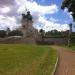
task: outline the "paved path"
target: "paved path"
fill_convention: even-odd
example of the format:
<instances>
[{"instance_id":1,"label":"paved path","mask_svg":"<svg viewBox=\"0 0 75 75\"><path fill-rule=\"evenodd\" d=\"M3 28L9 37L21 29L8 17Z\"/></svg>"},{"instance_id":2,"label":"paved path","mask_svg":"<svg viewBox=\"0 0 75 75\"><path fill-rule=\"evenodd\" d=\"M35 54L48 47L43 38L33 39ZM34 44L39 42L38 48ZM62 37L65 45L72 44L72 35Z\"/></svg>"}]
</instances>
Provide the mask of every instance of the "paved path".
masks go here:
<instances>
[{"instance_id":1,"label":"paved path","mask_svg":"<svg viewBox=\"0 0 75 75\"><path fill-rule=\"evenodd\" d=\"M56 70L55 75L75 75L75 52L72 52L62 47L55 46L51 46L56 49L57 49L59 57L59 60L58 65Z\"/></svg>"}]
</instances>

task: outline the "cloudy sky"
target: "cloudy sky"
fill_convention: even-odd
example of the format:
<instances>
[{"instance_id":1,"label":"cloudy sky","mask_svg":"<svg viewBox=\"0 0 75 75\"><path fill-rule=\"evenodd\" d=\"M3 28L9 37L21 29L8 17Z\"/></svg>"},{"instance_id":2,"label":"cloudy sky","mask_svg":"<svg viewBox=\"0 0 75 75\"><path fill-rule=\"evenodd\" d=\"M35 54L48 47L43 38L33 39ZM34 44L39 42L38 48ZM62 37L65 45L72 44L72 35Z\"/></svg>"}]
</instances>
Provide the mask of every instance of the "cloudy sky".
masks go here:
<instances>
[{"instance_id":1,"label":"cloudy sky","mask_svg":"<svg viewBox=\"0 0 75 75\"><path fill-rule=\"evenodd\" d=\"M12 30L20 26L21 26L21 18L22 18L21 14L24 13L26 14L26 9L31 12L33 18L33 22L34 22L33 26L38 29L38 30L42 28L43 29L46 31L57 29L59 31L64 31L69 29L69 28L68 24L72 22L72 17L70 12L69 14L66 8L64 11L62 10L61 9L62 0L0 0L0 29L7 29L8 27ZM74 26L73 29L74 31Z\"/></svg>"}]
</instances>

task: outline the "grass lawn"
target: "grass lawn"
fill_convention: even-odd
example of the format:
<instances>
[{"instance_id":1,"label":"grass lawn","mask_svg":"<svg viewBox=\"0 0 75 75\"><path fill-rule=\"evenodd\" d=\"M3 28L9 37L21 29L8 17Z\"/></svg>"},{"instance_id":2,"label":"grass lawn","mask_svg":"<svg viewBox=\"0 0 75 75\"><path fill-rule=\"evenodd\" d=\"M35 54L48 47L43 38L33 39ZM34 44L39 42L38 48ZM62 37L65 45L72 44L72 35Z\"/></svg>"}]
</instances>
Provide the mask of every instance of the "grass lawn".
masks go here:
<instances>
[{"instance_id":1,"label":"grass lawn","mask_svg":"<svg viewBox=\"0 0 75 75\"><path fill-rule=\"evenodd\" d=\"M48 46L41 46L31 45L17 44L9 44L11 45L7 44L0 44L0 75L51 75L52 71L54 67L54 65L56 61L57 57L57 53L56 50L53 49Z\"/></svg>"},{"instance_id":2,"label":"grass lawn","mask_svg":"<svg viewBox=\"0 0 75 75\"><path fill-rule=\"evenodd\" d=\"M75 45L72 45L69 47L66 45L60 47L68 48L67 49L75 51Z\"/></svg>"},{"instance_id":3,"label":"grass lawn","mask_svg":"<svg viewBox=\"0 0 75 75\"><path fill-rule=\"evenodd\" d=\"M75 51L75 46L70 46L72 47L68 47Z\"/></svg>"}]
</instances>

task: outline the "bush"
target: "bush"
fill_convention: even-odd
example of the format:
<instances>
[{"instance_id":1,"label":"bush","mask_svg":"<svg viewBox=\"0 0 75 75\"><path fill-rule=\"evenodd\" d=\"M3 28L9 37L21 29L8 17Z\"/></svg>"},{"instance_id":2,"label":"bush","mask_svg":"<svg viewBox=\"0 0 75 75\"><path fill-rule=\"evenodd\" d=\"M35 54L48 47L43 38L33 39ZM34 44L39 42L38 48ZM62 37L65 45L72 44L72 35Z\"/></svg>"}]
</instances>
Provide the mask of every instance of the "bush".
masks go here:
<instances>
[{"instance_id":1,"label":"bush","mask_svg":"<svg viewBox=\"0 0 75 75\"><path fill-rule=\"evenodd\" d=\"M6 37L6 31L4 30L0 30L0 37L2 38Z\"/></svg>"},{"instance_id":2,"label":"bush","mask_svg":"<svg viewBox=\"0 0 75 75\"><path fill-rule=\"evenodd\" d=\"M24 34L20 31L18 30L14 30L10 32L9 32L8 36L22 36Z\"/></svg>"}]
</instances>

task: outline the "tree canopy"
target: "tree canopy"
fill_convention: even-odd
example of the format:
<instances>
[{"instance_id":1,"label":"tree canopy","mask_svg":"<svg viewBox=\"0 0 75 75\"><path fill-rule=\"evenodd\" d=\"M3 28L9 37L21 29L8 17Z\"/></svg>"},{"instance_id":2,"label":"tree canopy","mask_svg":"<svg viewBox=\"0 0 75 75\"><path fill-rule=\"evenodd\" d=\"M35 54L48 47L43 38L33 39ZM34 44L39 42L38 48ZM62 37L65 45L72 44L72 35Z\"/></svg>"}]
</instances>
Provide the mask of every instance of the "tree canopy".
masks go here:
<instances>
[{"instance_id":1,"label":"tree canopy","mask_svg":"<svg viewBox=\"0 0 75 75\"><path fill-rule=\"evenodd\" d=\"M6 31L4 30L0 30L0 38L2 38L6 37Z\"/></svg>"},{"instance_id":2,"label":"tree canopy","mask_svg":"<svg viewBox=\"0 0 75 75\"><path fill-rule=\"evenodd\" d=\"M69 12L72 12L72 15L75 22L75 0L64 0L61 7L62 9L66 9L64 8L67 7Z\"/></svg>"}]
</instances>

